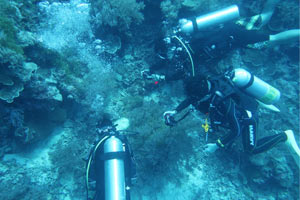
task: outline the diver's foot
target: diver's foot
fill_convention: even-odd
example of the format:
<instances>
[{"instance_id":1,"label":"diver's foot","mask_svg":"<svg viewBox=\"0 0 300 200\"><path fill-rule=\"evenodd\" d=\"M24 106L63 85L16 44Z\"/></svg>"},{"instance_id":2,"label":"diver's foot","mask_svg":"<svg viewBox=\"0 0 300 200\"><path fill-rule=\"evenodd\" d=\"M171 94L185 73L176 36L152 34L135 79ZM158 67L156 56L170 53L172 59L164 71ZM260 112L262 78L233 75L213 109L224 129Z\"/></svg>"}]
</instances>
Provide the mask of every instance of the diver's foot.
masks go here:
<instances>
[{"instance_id":1,"label":"diver's foot","mask_svg":"<svg viewBox=\"0 0 300 200\"><path fill-rule=\"evenodd\" d=\"M284 131L287 137L287 140L285 142L288 146L291 153L299 167L300 151L300 150L298 146L292 130L287 130L285 131Z\"/></svg>"},{"instance_id":2,"label":"diver's foot","mask_svg":"<svg viewBox=\"0 0 300 200\"><path fill-rule=\"evenodd\" d=\"M296 140L294 136L294 134L292 130L286 130L285 133L287 136L286 144L290 146L298 155L300 158L300 150L297 144Z\"/></svg>"}]
</instances>

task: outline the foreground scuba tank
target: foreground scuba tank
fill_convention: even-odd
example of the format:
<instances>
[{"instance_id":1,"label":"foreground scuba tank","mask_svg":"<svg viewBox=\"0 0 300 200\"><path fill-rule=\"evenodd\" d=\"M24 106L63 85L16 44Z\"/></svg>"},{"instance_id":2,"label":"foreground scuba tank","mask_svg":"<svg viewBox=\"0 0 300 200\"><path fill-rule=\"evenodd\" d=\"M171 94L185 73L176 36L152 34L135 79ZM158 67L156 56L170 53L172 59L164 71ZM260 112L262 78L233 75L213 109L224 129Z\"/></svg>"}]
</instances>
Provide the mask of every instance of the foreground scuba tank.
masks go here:
<instances>
[{"instance_id":1,"label":"foreground scuba tank","mask_svg":"<svg viewBox=\"0 0 300 200\"><path fill-rule=\"evenodd\" d=\"M126 199L125 178L125 174L124 161L122 158L114 157L112 159L108 159L104 161L105 183L105 200L124 200ZM106 140L104 144L104 153L116 153L125 152L122 141L116 137L112 136Z\"/></svg>"},{"instance_id":2,"label":"foreground scuba tank","mask_svg":"<svg viewBox=\"0 0 300 200\"><path fill-rule=\"evenodd\" d=\"M117 125L112 126L110 125L101 127L97 131L100 137L95 143L89 154L86 165L86 182L87 200L130 200L130 190L132 183L136 175L136 167L135 160L126 136L118 130L116 129Z\"/></svg>"},{"instance_id":3,"label":"foreground scuba tank","mask_svg":"<svg viewBox=\"0 0 300 200\"><path fill-rule=\"evenodd\" d=\"M180 25L180 30L185 33L190 33L194 32L198 30L202 30L209 27L235 19L239 17L239 10L236 4L231 6L214 12L213 12L200 16L192 20L182 19L179 21Z\"/></svg>"},{"instance_id":4,"label":"foreground scuba tank","mask_svg":"<svg viewBox=\"0 0 300 200\"><path fill-rule=\"evenodd\" d=\"M250 95L254 97L258 100L266 104L272 104L276 102L280 99L280 94L279 90L278 90L247 71L246 70L241 68L238 68L233 71L233 75L232 79L233 83L241 89L243 90Z\"/></svg>"}]
</instances>

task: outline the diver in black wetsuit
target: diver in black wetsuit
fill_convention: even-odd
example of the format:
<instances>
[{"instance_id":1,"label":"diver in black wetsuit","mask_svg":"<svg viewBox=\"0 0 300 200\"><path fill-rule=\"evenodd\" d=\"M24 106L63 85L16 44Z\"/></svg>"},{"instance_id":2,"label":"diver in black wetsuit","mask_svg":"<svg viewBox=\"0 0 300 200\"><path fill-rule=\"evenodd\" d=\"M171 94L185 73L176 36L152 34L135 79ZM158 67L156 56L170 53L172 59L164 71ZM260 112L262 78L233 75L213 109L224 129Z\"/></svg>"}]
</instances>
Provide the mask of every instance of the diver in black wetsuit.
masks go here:
<instances>
[{"instance_id":1,"label":"diver in black wetsuit","mask_svg":"<svg viewBox=\"0 0 300 200\"><path fill-rule=\"evenodd\" d=\"M178 37L188 49L192 57L195 68L195 75L203 73L197 70L205 68L213 71L214 67L210 67L217 63L227 54L234 49L247 46L248 44L252 44L269 40L269 35L260 32L255 30L247 30L243 27L234 23L228 23L220 29L212 31L209 37L205 38L201 37L202 38L189 37L189 39L183 35ZM179 41L174 37L168 37L163 40L157 41L156 46L158 57L157 62L153 65L151 67L149 72L144 73L146 78L159 80L163 79L167 81L173 81L185 79L193 75L190 65L191 62L185 49ZM153 74L154 72L161 69L165 70L164 75Z\"/></svg>"},{"instance_id":2,"label":"diver in black wetsuit","mask_svg":"<svg viewBox=\"0 0 300 200\"><path fill-rule=\"evenodd\" d=\"M257 113L257 108L258 104L255 99L247 95L232 84L228 78L224 76L213 78L209 78L197 76L188 79L184 82L186 95L187 97L175 110L164 112L165 125L172 126L176 124L174 117L175 114L180 112L191 104L196 109L204 113L208 113L210 118L211 126L213 130L219 127L227 128L231 130L229 134L222 137L215 142L217 143L211 143L206 145L206 151L213 152L219 148L223 148L230 145L237 136L242 136L244 151L250 154L255 154L263 152L271 148L275 145L281 142L286 142L290 145L292 140L294 150L296 153L296 158L300 159L299 149L296 143L292 131L286 131L279 134L270 136L257 140L256 132L258 120Z\"/></svg>"},{"instance_id":3,"label":"diver in black wetsuit","mask_svg":"<svg viewBox=\"0 0 300 200\"><path fill-rule=\"evenodd\" d=\"M260 48L267 45L271 45L283 43L289 43L293 41L299 41L300 29L286 31L273 35L267 34L254 28L256 24L250 20L249 23L244 20L232 21L239 17L238 6L232 6L225 9L190 20L183 19L184 22L180 22L180 28L177 29L174 36L161 39L155 42L155 50L157 54L157 61L147 70L142 71L143 77L149 79L170 81L183 80L189 77L199 74L203 74L203 70L207 73L215 73L215 69L214 65L220 61L226 54L230 53L232 49L243 48L249 46ZM250 19L254 19L263 25L267 23L266 15L270 15L275 7L277 0L268 0L266 12L261 14L260 13L259 17L255 16ZM154 72L160 71L160 75Z\"/></svg>"}]
</instances>

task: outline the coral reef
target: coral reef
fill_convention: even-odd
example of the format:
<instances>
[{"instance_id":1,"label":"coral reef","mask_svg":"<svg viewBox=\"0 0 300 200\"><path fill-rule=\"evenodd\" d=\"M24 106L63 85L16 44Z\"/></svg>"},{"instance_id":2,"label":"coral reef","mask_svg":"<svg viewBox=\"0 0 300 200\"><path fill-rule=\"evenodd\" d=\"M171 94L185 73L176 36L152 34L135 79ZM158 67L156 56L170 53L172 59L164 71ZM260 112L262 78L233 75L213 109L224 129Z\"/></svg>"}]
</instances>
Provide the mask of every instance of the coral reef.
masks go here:
<instances>
[{"instance_id":1,"label":"coral reef","mask_svg":"<svg viewBox=\"0 0 300 200\"><path fill-rule=\"evenodd\" d=\"M144 2L138 2L135 0L92 0L91 3L92 8L91 10L93 15L96 22L97 27L105 26L109 26L115 28L120 31L124 31L129 29L132 24L139 24L145 19L141 11L144 7Z\"/></svg>"},{"instance_id":2,"label":"coral reef","mask_svg":"<svg viewBox=\"0 0 300 200\"><path fill-rule=\"evenodd\" d=\"M162 1L160 6L161 6L162 13L163 13L166 20L172 24L172 20L173 22L177 19L179 11L181 7L181 5L180 1L164 0L166 1Z\"/></svg>"},{"instance_id":3,"label":"coral reef","mask_svg":"<svg viewBox=\"0 0 300 200\"><path fill-rule=\"evenodd\" d=\"M26 69L22 70L24 63L25 59L23 55L23 49L17 43L17 29L15 26L15 21L11 17L16 11L16 7L13 5L4 1L0 1L0 5L1 7L0 11L1 15L0 24L0 42L1 76L1 84L0 99L5 101L8 103L12 103L14 98L18 97L20 92L24 89L24 82L29 80L23 79L22 75L22 71L26 74ZM30 80L31 73L36 70L36 66L31 69L33 70L28 69L29 78ZM19 73L14 71L19 70Z\"/></svg>"},{"instance_id":4,"label":"coral reef","mask_svg":"<svg viewBox=\"0 0 300 200\"><path fill-rule=\"evenodd\" d=\"M37 10L37 1L14 2L0 1L1 7L0 11L1 15L1 34L0 51L1 63L0 92L1 106L7 107L1 110L1 114L3 121L7 125L1 135L1 140L5 138L9 143L3 144L6 149L4 152L16 152L20 146L35 143L48 136L52 129L53 122L49 122L48 114L49 116L56 110L58 105L64 100L58 88L58 73L53 68L65 67L66 65L63 59L59 59L59 53L48 50L44 45L40 44L36 38L36 34L30 31L35 30L37 23L36 15L31 14ZM45 118L36 119L43 112Z\"/></svg>"}]
</instances>

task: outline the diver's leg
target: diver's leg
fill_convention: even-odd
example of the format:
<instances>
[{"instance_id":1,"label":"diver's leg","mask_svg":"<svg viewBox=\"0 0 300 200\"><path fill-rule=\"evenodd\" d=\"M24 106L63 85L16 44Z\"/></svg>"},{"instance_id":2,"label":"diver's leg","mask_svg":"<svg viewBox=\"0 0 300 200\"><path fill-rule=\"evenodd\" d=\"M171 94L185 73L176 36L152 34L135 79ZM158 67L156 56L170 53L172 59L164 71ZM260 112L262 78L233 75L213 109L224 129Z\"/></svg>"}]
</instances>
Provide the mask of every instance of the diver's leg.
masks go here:
<instances>
[{"instance_id":1,"label":"diver's leg","mask_svg":"<svg viewBox=\"0 0 300 200\"><path fill-rule=\"evenodd\" d=\"M258 141L256 147L252 152L254 154L260 153L266 151L270 149L277 144L281 142L285 142L287 145L292 156L299 168L300 168L300 150L295 139L293 131L289 130L279 134L266 137Z\"/></svg>"},{"instance_id":2,"label":"diver's leg","mask_svg":"<svg viewBox=\"0 0 300 200\"><path fill-rule=\"evenodd\" d=\"M258 140L256 143L256 144L255 148L252 148L252 149L244 145L246 148L245 150L249 150L246 152L249 152L253 154L256 154L264 152L270 149L279 143L284 142L286 143L288 147L290 152L298 167L300 168L300 150L295 139L293 131L289 130L286 131L282 133L270 136L268 136ZM245 141L244 139L243 137L243 141ZM248 151L251 150L253 151Z\"/></svg>"},{"instance_id":3,"label":"diver's leg","mask_svg":"<svg viewBox=\"0 0 300 200\"><path fill-rule=\"evenodd\" d=\"M256 132L257 126L257 122L255 118L253 117L251 112L247 110L247 114L249 118L243 122L243 129L242 138L244 150L247 153L253 153L257 145Z\"/></svg>"},{"instance_id":4,"label":"diver's leg","mask_svg":"<svg viewBox=\"0 0 300 200\"><path fill-rule=\"evenodd\" d=\"M264 152L270 149L276 145L277 144L281 142L283 142L287 140L287 137L285 133L281 133L274 135L265 137L257 141L257 143L255 149L251 152L254 154L256 154Z\"/></svg>"}]
</instances>

